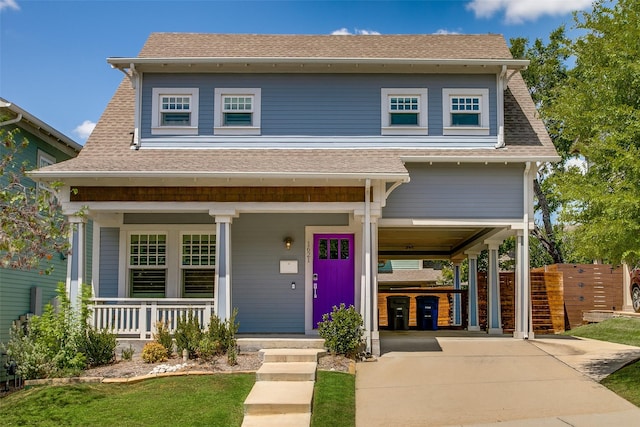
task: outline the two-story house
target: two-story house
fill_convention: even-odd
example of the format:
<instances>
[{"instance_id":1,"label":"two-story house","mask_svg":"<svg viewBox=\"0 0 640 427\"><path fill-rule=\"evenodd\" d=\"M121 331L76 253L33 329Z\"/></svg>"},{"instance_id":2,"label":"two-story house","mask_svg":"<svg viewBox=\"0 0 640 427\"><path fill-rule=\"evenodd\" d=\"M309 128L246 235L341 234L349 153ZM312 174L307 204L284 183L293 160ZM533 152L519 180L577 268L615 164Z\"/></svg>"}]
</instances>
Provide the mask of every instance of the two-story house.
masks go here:
<instances>
[{"instance_id":1,"label":"two-story house","mask_svg":"<svg viewBox=\"0 0 640 427\"><path fill-rule=\"evenodd\" d=\"M43 262L42 269L54 266L50 275L40 274L40 269L25 270L15 269L0 266L0 343L8 343L11 325L21 317L31 314L41 314L45 304L55 297L57 284L66 280L67 274L67 262L65 253ZM82 147L70 138L17 105L0 97L0 128L7 133L19 128L19 132L16 136L16 142L28 141L27 145L16 152L9 168L18 173L23 165L28 169L47 166L75 157ZM37 183L26 177L20 183L27 187L34 187ZM8 185L9 176L6 172L0 176L0 181L4 187ZM0 144L0 158L9 152L6 146ZM37 191L49 191L46 185L40 185Z\"/></svg>"},{"instance_id":2,"label":"two-story house","mask_svg":"<svg viewBox=\"0 0 640 427\"><path fill-rule=\"evenodd\" d=\"M62 180L66 186L61 196L67 214L77 224L80 237L87 217L94 221L92 285L98 298L97 322L117 321L119 330L149 337L150 323L189 303L206 321L210 306L223 319L237 307L240 332L313 334L323 313L342 302L355 305L364 317L368 349L379 351L377 304L377 268L379 259L445 259L470 261L468 328L478 331L476 256L482 249L489 248L488 333L501 333L497 249L506 236L517 236L517 269L516 338L532 335L529 308L528 234L533 224L532 183L539 163L559 160L519 73L529 62L513 59L502 35L397 35L363 36L253 35L152 33L137 58L108 58L108 64L126 75L78 158L47 167L33 174L40 180ZM82 282L87 273L76 267L71 283ZM87 248L79 247L73 252L80 267ZM84 206L86 217L73 216Z\"/></svg>"}]
</instances>

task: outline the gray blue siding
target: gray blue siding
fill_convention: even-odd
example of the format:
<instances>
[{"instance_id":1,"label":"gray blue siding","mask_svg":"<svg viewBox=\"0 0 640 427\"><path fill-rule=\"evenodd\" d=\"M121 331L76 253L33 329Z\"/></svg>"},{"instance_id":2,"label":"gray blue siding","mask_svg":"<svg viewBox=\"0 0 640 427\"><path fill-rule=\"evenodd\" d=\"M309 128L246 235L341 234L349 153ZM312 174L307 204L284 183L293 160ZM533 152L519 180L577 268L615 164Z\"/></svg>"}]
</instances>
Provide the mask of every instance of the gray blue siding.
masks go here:
<instances>
[{"instance_id":1,"label":"gray blue siding","mask_svg":"<svg viewBox=\"0 0 640 427\"><path fill-rule=\"evenodd\" d=\"M371 136L380 135L381 119L381 88L428 87L428 114L429 135L442 136L442 88L489 88L490 97L490 135L497 135L496 77L492 74L482 75L446 75L434 74L412 75L374 74L353 75L349 74L199 74L189 74L144 74L142 94L142 117L141 126L143 138L151 138L152 92L153 87L199 87L199 135L213 135L214 88L261 88L261 134L266 136L283 135L327 136Z\"/></svg>"},{"instance_id":2,"label":"gray blue siding","mask_svg":"<svg viewBox=\"0 0 640 427\"><path fill-rule=\"evenodd\" d=\"M243 214L239 218L235 219L231 227L232 249L232 306L238 308L239 331L243 333L263 332L278 333L304 333L304 306L305 226L314 225L348 225L348 214ZM298 274L279 274L279 260L298 260ZM283 239L288 236L294 241L290 251L285 249ZM291 290L291 282L296 282L296 290Z\"/></svg>"},{"instance_id":3,"label":"gray blue siding","mask_svg":"<svg viewBox=\"0 0 640 427\"><path fill-rule=\"evenodd\" d=\"M113 298L118 297L119 256L119 239L120 229L116 227L104 227L100 229L100 252L99 275L99 284L98 297L105 298Z\"/></svg>"},{"instance_id":4,"label":"gray blue siding","mask_svg":"<svg viewBox=\"0 0 640 427\"><path fill-rule=\"evenodd\" d=\"M383 210L383 218L463 219L521 219L524 213L523 196L523 165L516 165L476 164L478 165L432 164L406 164L410 174L411 181L400 186L391 193Z\"/></svg>"}]
</instances>

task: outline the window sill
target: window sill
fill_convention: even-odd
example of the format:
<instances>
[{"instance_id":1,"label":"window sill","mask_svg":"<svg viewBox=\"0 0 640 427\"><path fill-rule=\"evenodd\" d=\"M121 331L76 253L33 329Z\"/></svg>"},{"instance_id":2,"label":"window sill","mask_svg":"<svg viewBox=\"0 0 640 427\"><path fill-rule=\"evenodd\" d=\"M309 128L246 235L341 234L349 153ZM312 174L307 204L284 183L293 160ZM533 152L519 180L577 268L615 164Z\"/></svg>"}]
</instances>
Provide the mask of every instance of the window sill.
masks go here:
<instances>
[{"instance_id":1,"label":"window sill","mask_svg":"<svg viewBox=\"0 0 640 427\"><path fill-rule=\"evenodd\" d=\"M226 126L224 127L214 127L214 135L237 135L241 136L250 135L261 135L261 127L241 126L234 127L230 126Z\"/></svg>"},{"instance_id":2,"label":"window sill","mask_svg":"<svg viewBox=\"0 0 640 427\"><path fill-rule=\"evenodd\" d=\"M428 128L424 127L414 126L391 126L387 127L381 127L381 135L391 135L389 136L398 135L428 135Z\"/></svg>"},{"instance_id":3,"label":"window sill","mask_svg":"<svg viewBox=\"0 0 640 427\"><path fill-rule=\"evenodd\" d=\"M454 135L463 136L486 136L490 135L490 129L487 127L472 127L457 126L453 127L443 127L443 135L446 136Z\"/></svg>"},{"instance_id":4,"label":"window sill","mask_svg":"<svg viewBox=\"0 0 640 427\"><path fill-rule=\"evenodd\" d=\"M183 126L185 127L166 127L152 127L151 132L152 135L198 135L198 127Z\"/></svg>"}]
</instances>

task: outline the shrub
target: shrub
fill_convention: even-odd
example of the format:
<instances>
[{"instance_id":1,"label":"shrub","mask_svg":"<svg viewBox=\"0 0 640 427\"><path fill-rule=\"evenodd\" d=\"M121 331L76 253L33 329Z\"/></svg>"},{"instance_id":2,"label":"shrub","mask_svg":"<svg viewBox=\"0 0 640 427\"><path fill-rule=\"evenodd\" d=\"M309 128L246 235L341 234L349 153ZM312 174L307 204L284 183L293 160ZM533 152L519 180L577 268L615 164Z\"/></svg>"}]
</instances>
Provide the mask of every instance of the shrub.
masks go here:
<instances>
[{"instance_id":1,"label":"shrub","mask_svg":"<svg viewBox=\"0 0 640 427\"><path fill-rule=\"evenodd\" d=\"M318 322L318 328L319 334L325 341L325 345L330 352L337 354L343 354L349 357L356 356L363 341L363 321L361 316L352 305L347 308L343 302L338 309L335 305L331 313L324 314L321 322Z\"/></svg>"},{"instance_id":2,"label":"shrub","mask_svg":"<svg viewBox=\"0 0 640 427\"><path fill-rule=\"evenodd\" d=\"M201 359L207 361L211 361L218 355L222 353L222 347L220 341L213 338L206 334L205 334L199 343L196 354Z\"/></svg>"},{"instance_id":3,"label":"shrub","mask_svg":"<svg viewBox=\"0 0 640 427\"><path fill-rule=\"evenodd\" d=\"M92 328L88 328L80 346L79 349L85 355L88 366L97 366L109 364L114 360L117 343L116 335L105 329L105 330L98 331Z\"/></svg>"},{"instance_id":4,"label":"shrub","mask_svg":"<svg viewBox=\"0 0 640 427\"><path fill-rule=\"evenodd\" d=\"M145 344L143 348L141 356L144 362L148 363L152 363L161 362L167 360L167 351L164 346L157 342L150 342Z\"/></svg>"},{"instance_id":5,"label":"shrub","mask_svg":"<svg viewBox=\"0 0 640 427\"><path fill-rule=\"evenodd\" d=\"M135 349L130 345L129 344L129 348L123 348L121 352L121 356L123 360L125 360L129 361L133 359L133 356L135 352Z\"/></svg>"},{"instance_id":6,"label":"shrub","mask_svg":"<svg viewBox=\"0 0 640 427\"><path fill-rule=\"evenodd\" d=\"M156 328L157 332L153 334L153 338L159 343L164 346L167 352L169 358L173 353L173 339L169 331L168 326L165 322L156 322Z\"/></svg>"},{"instance_id":7,"label":"shrub","mask_svg":"<svg viewBox=\"0 0 640 427\"><path fill-rule=\"evenodd\" d=\"M178 353L182 353L185 348L188 353L188 357L191 358L195 357L199 343L202 337L202 333L197 316L196 317L192 311L191 311L178 318L175 334L176 346Z\"/></svg>"}]
</instances>

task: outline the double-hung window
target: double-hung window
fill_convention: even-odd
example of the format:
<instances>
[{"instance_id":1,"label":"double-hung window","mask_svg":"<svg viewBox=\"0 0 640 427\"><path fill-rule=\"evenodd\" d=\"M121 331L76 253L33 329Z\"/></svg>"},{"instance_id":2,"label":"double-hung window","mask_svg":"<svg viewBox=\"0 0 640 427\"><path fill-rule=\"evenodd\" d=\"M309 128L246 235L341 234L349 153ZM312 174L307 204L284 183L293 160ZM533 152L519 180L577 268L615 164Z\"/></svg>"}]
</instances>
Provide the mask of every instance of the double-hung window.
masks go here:
<instances>
[{"instance_id":1,"label":"double-hung window","mask_svg":"<svg viewBox=\"0 0 640 427\"><path fill-rule=\"evenodd\" d=\"M216 88L214 94L215 98L214 103L214 134L219 135L260 135L261 131L261 88Z\"/></svg>"},{"instance_id":2,"label":"double-hung window","mask_svg":"<svg viewBox=\"0 0 640 427\"><path fill-rule=\"evenodd\" d=\"M152 95L152 134L181 135L198 135L198 120L199 90L196 88L153 88Z\"/></svg>"},{"instance_id":3,"label":"double-hung window","mask_svg":"<svg viewBox=\"0 0 640 427\"><path fill-rule=\"evenodd\" d=\"M167 235L162 233L138 233L129 235L128 258L128 272L130 295L136 298L161 298L165 297L167 277Z\"/></svg>"},{"instance_id":4,"label":"double-hung window","mask_svg":"<svg viewBox=\"0 0 640 427\"><path fill-rule=\"evenodd\" d=\"M427 88L383 88L381 92L382 115L381 118L381 135L428 135L427 102Z\"/></svg>"},{"instance_id":5,"label":"double-hung window","mask_svg":"<svg viewBox=\"0 0 640 427\"><path fill-rule=\"evenodd\" d=\"M37 156L37 168L41 168L55 164L56 162L54 157L38 149ZM47 191L52 191L48 184L42 182L38 182L38 188Z\"/></svg>"},{"instance_id":6,"label":"double-hung window","mask_svg":"<svg viewBox=\"0 0 640 427\"><path fill-rule=\"evenodd\" d=\"M443 89L443 135L489 135L489 99L488 89L470 89Z\"/></svg>"},{"instance_id":7,"label":"double-hung window","mask_svg":"<svg viewBox=\"0 0 640 427\"><path fill-rule=\"evenodd\" d=\"M213 298L214 294L215 263L216 243L216 238L214 234L182 234L181 239L181 270L182 292L183 297L206 298Z\"/></svg>"}]
</instances>

